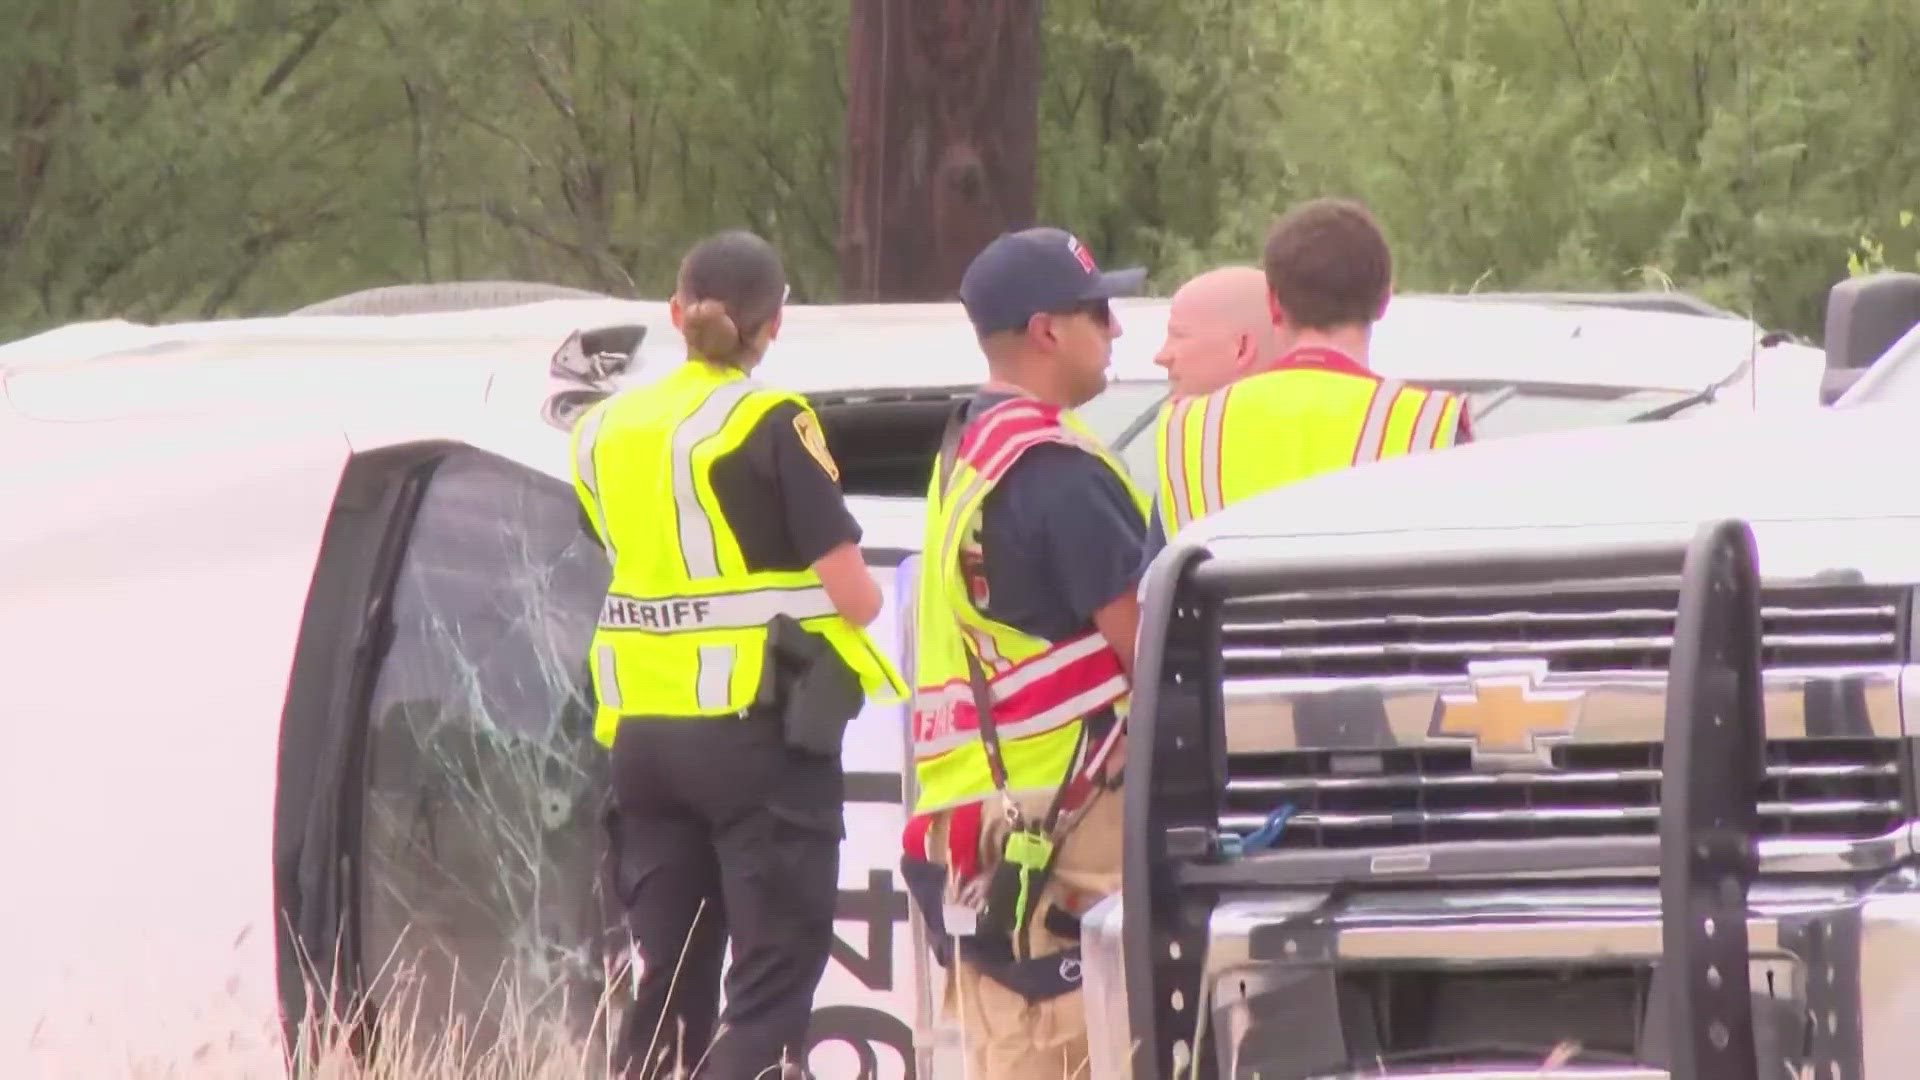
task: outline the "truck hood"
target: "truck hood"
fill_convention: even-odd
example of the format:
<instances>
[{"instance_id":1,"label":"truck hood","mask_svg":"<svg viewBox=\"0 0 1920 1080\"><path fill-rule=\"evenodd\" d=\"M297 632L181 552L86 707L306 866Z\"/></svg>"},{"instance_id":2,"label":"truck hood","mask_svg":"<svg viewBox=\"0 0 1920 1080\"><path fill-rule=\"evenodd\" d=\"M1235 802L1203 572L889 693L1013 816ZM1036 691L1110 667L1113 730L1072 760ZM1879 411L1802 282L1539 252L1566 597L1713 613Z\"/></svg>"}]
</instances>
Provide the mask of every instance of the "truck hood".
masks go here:
<instances>
[{"instance_id":1,"label":"truck hood","mask_svg":"<svg viewBox=\"0 0 1920 1080\"><path fill-rule=\"evenodd\" d=\"M1920 581L1920 486L1899 475L1915 441L1911 412L1894 406L1861 406L1772 416L1724 415L1526 436L1404 458L1325 475L1245 500L1182 530L1176 543L1204 545L1216 554L1270 557L1329 552L1385 554L1473 550L1494 554L1509 546L1663 539L1690 534L1699 522L1734 516L1754 525L1764 570L1770 577L1796 577L1831 571L1856 571L1870 581Z\"/></svg>"}]
</instances>

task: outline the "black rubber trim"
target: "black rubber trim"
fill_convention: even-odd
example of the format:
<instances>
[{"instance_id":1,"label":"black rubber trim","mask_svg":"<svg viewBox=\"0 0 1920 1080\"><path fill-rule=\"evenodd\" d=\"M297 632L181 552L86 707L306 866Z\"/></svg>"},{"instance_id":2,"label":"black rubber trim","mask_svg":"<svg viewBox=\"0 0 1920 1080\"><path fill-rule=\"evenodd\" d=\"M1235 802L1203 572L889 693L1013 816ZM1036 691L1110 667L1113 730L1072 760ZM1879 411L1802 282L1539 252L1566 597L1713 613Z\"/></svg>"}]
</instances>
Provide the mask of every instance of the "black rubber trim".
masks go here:
<instances>
[{"instance_id":1,"label":"black rubber trim","mask_svg":"<svg viewBox=\"0 0 1920 1080\"><path fill-rule=\"evenodd\" d=\"M367 707L378 666L391 639L390 596L431 471L456 445L436 442L388 448L356 455L346 464L331 508L304 611L281 722L273 837L277 970L290 1070L303 1021L311 1011L317 1023L330 1008L336 1024L360 1017L349 1041L356 1053L367 1053L367 1011L356 1008L364 987L360 968L357 875L362 801L350 796L361 789ZM309 1002L308 980L327 989L331 1001Z\"/></svg>"},{"instance_id":2,"label":"black rubber trim","mask_svg":"<svg viewBox=\"0 0 1920 1080\"><path fill-rule=\"evenodd\" d=\"M1758 796L1765 777L1765 740L1762 690L1760 582L1753 536L1744 521L1722 521L1702 526L1692 543L1683 574L1666 697L1661 819L1662 963L1672 998L1671 1074L1691 1080L1757 1080L1746 902L1757 871Z\"/></svg>"}]
</instances>

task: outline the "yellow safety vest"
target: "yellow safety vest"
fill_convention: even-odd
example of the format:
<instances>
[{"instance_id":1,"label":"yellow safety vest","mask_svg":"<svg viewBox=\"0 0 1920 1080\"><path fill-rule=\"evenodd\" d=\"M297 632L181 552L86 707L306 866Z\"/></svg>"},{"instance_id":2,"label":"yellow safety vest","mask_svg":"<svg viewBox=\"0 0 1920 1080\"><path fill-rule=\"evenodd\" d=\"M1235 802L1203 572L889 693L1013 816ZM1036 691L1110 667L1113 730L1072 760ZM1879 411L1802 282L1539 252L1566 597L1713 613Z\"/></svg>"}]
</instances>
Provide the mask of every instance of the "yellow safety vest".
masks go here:
<instances>
[{"instance_id":1,"label":"yellow safety vest","mask_svg":"<svg viewBox=\"0 0 1920 1080\"><path fill-rule=\"evenodd\" d=\"M1169 400L1160 409L1157 434L1160 519L1168 540L1191 521L1251 495L1329 471L1411 453L1452 446L1458 437L1463 402L1458 396L1334 366L1283 362L1280 366L1245 378L1206 395Z\"/></svg>"},{"instance_id":2,"label":"yellow safety vest","mask_svg":"<svg viewBox=\"0 0 1920 1080\"><path fill-rule=\"evenodd\" d=\"M1074 766L1084 716L1110 704L1123 713L1129 688L1119 657L1096 629L1056 643L986 617L974 603L962 560L977 555L981 507L994 486L1025 450L1042 443L1066 443L1092 453L1114 471L1145 516L1147 503L1124 469L1075 416L1031 399L1018 398L993 406L971 419L959 443L951 475L943 486L938 465L931 483L916 602L915 690L912 723L918 794L916 815L982 800L996 791L979 732L978 715L966 657L970 651L982 665L1010 793L1056 790Z\"/></svg>"},{"instance_id":3,"label":"yellow safety vest","mask_svg":"<svg viewBox=\"0 0 1920 1080\"><path fill-rule=\"evenodd\" d=\"M815 415L802 397L756 384L737 369L692 359L656 383L628 390L595 404L578 418L572 433L575 488L610 557L613 575L592 642L592 679L598 702L594 735L610 747L621 716L706 717L741 714L757 695L762 675L767 622L784 612L827 640L857 673L869 696L884 703L905 698L904 680L864 631L840 617L813 570L750 570L712 488L711 471L714 462L740 446L769 408L794 401L810 419Z\"/></svg>"}]
</instances>

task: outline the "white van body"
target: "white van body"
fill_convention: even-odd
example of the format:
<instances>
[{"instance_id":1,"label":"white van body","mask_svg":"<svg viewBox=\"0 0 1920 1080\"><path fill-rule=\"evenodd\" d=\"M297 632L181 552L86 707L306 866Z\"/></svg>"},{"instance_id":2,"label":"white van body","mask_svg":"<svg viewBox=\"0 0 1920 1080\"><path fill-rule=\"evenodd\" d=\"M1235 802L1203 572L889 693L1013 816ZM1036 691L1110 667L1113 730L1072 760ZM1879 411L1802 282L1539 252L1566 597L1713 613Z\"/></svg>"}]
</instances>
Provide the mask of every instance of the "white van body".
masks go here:
<instances>
[{"instance_id":1,"label":"white van body","mask_svg":"<svg viewBox=\"0 0 1920 1080\"><path fill-rule=\"evenodd\" d=\"M598 547L576 529L565 429L542 412L556 394L583 388L550 372L549 359L572 331L615 324L647 328L621 387L659 376L685 354L662 302L571 300L423 315L278 317L164 325L81 322L0 347L0 710L7 732L0 833L10 868L1 945L12 974L0 991L0 1071L10 1076L126 1075L130 1066L279 1072L291 932L277 910L296 891L306 919L353 911L368 978L398 958L419 962L430 986L421 1022L481 999L503 958L520 979L589 990L601 972L584 948L591 916L562 909L593 868L593 784L571 764L594 758L573 734L563 763L550 715L563 711L599 598L592 593ZM1396 300L1378 331L1373 361L1380 372L1474 391L1520 382L1549 389L1488 415L1479 436L1612 422L1733 378L1712 409L1815 408L1821 354L1793 344L1759 348L1757 327L1740 319L1409 297ZM849 800L839 941L818 998L821 1076L913 1074L913 1030L928 976L907 932L907 897L896 881L905 752L901 706L865 711L846 739ZM759 378L858 410L861 401L920 397L937 410L984 375L974 341L956 304L794 307ZM1153 356L1162 339L1166 300L1121 301L1110 392L1085 412L1144 482L1153 472L1148 422L1165 386ZM887 601L875 632L905 657L908 634L898 612L920 540L923 506L912 490L850 496ZM402 472L435 464L388 583L354 577L354 528L375 528ZM360 704L338 699L365 626L393 622ZM338 715L363 736L288 724ZM516 768L522 789L488 788Z\"/></svg>"}]
</instances>

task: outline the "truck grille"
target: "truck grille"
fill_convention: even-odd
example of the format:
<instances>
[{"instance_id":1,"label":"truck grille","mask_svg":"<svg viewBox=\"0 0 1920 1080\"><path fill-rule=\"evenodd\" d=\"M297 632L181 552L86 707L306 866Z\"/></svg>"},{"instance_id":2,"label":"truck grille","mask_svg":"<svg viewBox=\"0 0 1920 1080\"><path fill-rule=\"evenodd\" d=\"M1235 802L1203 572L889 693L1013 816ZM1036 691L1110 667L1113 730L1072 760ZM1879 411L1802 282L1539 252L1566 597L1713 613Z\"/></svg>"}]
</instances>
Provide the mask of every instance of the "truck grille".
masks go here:
<instances>
[{"instance_id":1,"label":"truck grille","mask_svg":"<svg viewBox=\"0 0 1920 1080\"><path fill-rule=\"evenodd\" d=\"M1666 669L1678 605L1676 589L1651 587L1643 589L1562 589L1549 593L1433 592L1376 597L1323 595L1238 601L1227 605L1222 640L1225 678L1300 677L1344 678L1463 673L1468 662L1514 657L1545 659L1555 671L1579 672ZM1902 654L1904 595L1901 589L1846 585L1797 585L1768 588L1763 597L1764 664L1769 668L1895 663Z\"/></svg>"},{"instance_id":2,"label":"truck grille","mask_svg":"<svg viewBox=\"0 0 1920 1080\"><path fill-rule=\"evenodd\" d=\"M1316 849L1409 845L1460 841L1658 835L1662 747L1657 743L1560 745L1551 751L1556 772L1523 774L1474 772L1468 749L1406 748L1377 751L1300 751L1232 756L1221 827L1244 835L1260 827L1277 807L1292 805L1275 848ZM1905 820L1903 751L1900 739L1775 740L1767 749L1767 774L1759 795L1763 837L1857 839L1885 835Z\"/></svg>"},{"instance_id":3,"label":"truck grille","mask_svg":"<svg viewBox=\"0 0 1920 1080\"><path fill-rule=\"evenodd\" d=\"M1378 750L1298 750L1230 755L1221 826L1245 834L1258 828L1281 806L1294 808L1276 845L1281 848L1351 848L1460 841L1658 835L1661 778L1659 742L1571 743L1551 748L1552 773L1477 772L1465 747L1406 747ZM1378 596L1316 594L1232 601L1224 612L1221 645L1227 687L1268 679L1359 681L1407 676L1462 677L1472 662L1507 658L1545 660L1551 672L1662 672L1668 667L1678 598L1673 586L1648 586L1521 591L1434 590ZM1888 833L1905 820L1908 788L1901 739L1836 737L1776 740L1767 749L1768 774L1760 793L1763 836L1854 840ZM1884 666L1904 662L1907 605L1903 589L1841 584L1770 586L1763 595L1763 662L1768 669Z\"/></svg>"}]
</instances>

